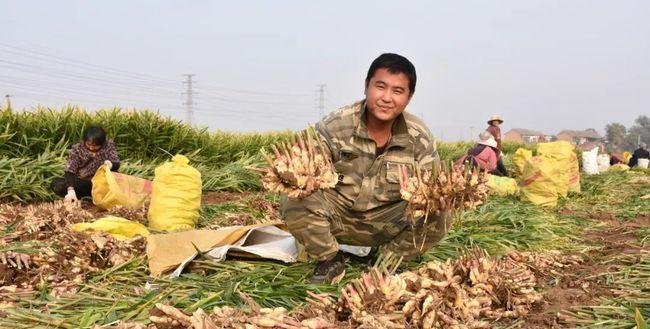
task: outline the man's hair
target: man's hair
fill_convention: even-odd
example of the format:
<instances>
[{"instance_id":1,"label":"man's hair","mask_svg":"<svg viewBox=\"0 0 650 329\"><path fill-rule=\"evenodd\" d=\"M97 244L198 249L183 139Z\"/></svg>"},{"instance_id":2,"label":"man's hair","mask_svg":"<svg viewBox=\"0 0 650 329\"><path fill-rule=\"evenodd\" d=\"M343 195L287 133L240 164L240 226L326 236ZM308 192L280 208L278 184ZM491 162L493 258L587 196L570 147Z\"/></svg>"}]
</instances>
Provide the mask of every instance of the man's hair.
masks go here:
<instances>
[{"instance_id":1,"label":"man's hair","mask_svg":"<svg viewBox=\"0 0 650 329\"><path fill-rule=\"evenodd\" d=\"M365 82L366 86L367 86L377 70L385 67L390 73L395 74L402 73L406 75L409 81L409 97L414 94L417 79L414 65L406 58L400 55L392 53L383 53L373 61L369 68Z\"/></svg>"},{"instance_id":2,"label":"man's hair","mask_svg":"<svg viewBox=\"0 0 650 329\"><path fill-rule=\"evenodd\" d=\"M101 146L105 145L106 139L106 133L104 129L99 126L88 126L83 132L82 138L84 142L89 141L96 145Z\"/></svg>"}]
</instances>

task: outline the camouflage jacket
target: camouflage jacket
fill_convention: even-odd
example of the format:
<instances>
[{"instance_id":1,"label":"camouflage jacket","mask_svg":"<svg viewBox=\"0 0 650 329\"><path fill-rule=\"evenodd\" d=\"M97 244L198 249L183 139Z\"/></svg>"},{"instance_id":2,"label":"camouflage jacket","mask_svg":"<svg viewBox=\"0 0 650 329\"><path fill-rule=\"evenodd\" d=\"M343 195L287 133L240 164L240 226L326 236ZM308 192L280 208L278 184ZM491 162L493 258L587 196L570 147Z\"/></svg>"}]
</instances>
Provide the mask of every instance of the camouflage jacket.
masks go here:
<instances>
[{"instance_id":1,"label":"camouflage jacket","mask_svg":"<svg viewBox=\"0 0 650 329\"><path fill-rule=\"evenodd\" d=\"M316 124L316 129L322 136L329 150L339 181L334 189L330 190L353 211L366 211L380 206L401 202L398 165L406 165L410 173L415 163L421 168L430 168L433 162L439 158L433 138L429 130L421 120L410 113L404 112L397 118L392 127L392 135L383 153L376 157L376 144L369 134L366 124L365 101L361 101L332 112Z\"/></svg>"}]
</instances>

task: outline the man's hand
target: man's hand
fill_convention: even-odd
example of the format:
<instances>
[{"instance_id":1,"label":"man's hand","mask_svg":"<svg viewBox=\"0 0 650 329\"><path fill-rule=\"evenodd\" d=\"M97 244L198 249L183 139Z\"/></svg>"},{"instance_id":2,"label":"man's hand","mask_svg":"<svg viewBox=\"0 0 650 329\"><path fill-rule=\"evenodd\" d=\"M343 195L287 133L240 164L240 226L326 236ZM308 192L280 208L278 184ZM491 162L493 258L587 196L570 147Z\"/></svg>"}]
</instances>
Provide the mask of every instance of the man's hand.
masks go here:
<instances>
[{"instance_id":1,"label":"man's hand","mask_svg":"<svg viewBox=\"0 0 650 329\"><path fill-rule=\"evenodd\" d=\"M307 182L304 190L294 190L290 192L287 194L288 198L293 199L303 199L313 194L317 190L314 188L314 184L313 181Z\"/></svg>"},{"instance_id":2,"label":"man's hand","mask_svg":"<svg viewBox=\"0 0 650 329\"><path fill-rule=\"evenodd\" d=\"M76 194L74 190L75 189L70 188L67 193L64 199L66 203L67 202L74 202L78 201Z\"/></svg>"},{"instance_id":3,"label":"man's hand","mask_svg":"<svg viewBox=\"0 0 650 329\"><path fill-rule=\"evenodd\" d=\"M112 162L108 160L105 160L104 163L104 165L108 166L109 170L112 169Z\"/></svg>"}]
</instances>

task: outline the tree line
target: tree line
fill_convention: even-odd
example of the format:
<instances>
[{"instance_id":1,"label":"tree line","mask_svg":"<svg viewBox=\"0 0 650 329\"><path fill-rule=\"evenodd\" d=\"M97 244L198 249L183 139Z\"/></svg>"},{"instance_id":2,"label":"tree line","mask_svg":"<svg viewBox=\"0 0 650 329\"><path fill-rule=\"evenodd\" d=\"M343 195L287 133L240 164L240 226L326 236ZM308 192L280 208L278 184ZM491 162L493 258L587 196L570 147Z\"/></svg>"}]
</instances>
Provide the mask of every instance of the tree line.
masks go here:
<instances>
[{"instance_id":1,"label":"tree line","mask_svg":"<svg viewBox=\"0 0 650 329\"><path fill-rule=\"evenodd\" d=\"M627 128L621 123L615 122L606 125L606 136L608 143L608 150L611 152L632 151L638 147L639 142L645 142L646 144L650 144L650 117L641 114L635 121L633 125Z\"/></svg>"}]
</instances>

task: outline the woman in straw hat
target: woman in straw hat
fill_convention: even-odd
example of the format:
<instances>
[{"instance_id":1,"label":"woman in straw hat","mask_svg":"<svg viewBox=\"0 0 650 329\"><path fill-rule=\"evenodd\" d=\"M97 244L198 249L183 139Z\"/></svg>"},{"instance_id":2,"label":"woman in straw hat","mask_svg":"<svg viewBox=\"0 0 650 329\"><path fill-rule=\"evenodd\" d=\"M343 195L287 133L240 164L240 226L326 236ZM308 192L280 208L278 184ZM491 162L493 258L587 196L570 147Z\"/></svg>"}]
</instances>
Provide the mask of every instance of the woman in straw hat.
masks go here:
<instances>
[{"instance_id":1,"label":"woman in straw hat","mask_svg":"<svg viewBox=\"0 0 650 329\"><path fill-rule=\"evenodd\" d=\"M508 172L503 163L501 156L501 131L499 126L504 122L498 115L492 115L490 119L487 121L488 125L486 131L492 135L495 140L497 144L496 149L497 156L498 160L497 163L497 167L500 172L504 174L504 176L508 176Z\"/></svg>"},{"instance_id":2,"label":"woman in straw hat","mask_svg":"<svg viewBox=\"0 0 650 329\"><path fill-rule=\"evenodd\" d=\"M497 142L489 132L485 131L479 135L479 139L476 145L467 152L467 154L456 161L455 166L460 167L464 165L471 165L473 169L478 169L489 172L491 174L499 176L504 176L504 173L497 168L498 157L497 156Z\"/></svg>"}]
</instances>

